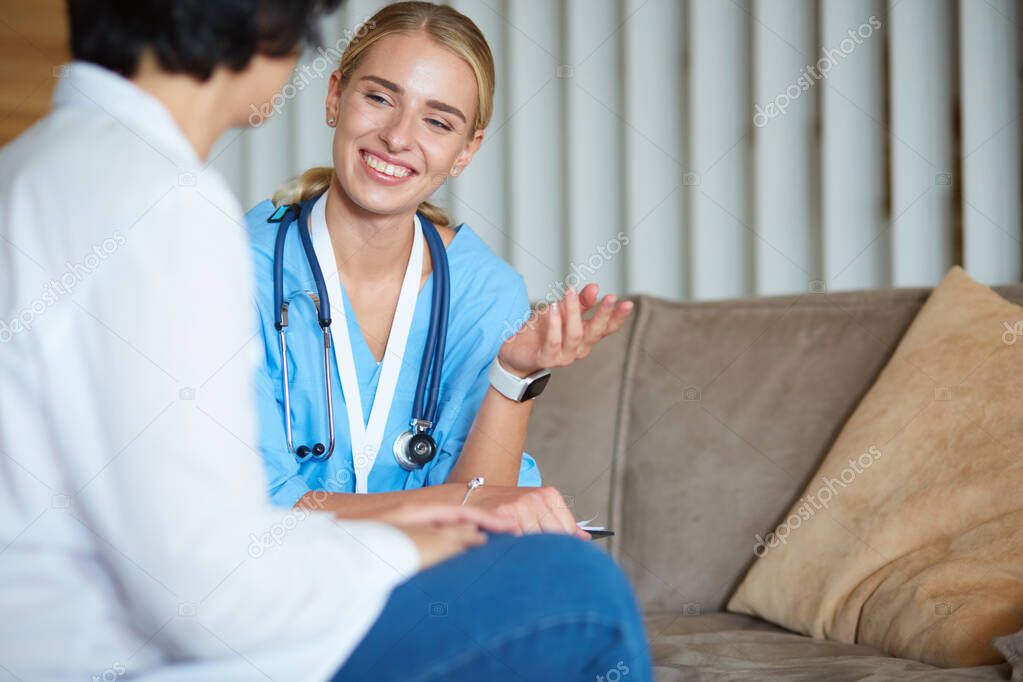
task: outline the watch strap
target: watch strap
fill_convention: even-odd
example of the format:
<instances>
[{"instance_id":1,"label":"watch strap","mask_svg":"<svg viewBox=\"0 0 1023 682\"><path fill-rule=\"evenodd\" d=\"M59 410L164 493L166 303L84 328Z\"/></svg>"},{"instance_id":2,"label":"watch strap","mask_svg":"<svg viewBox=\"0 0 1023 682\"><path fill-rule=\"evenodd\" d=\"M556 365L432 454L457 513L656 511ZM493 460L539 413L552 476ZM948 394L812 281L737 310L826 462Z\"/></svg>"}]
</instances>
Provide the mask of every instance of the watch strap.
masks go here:
<instances>
[{"instance_id":1,"label":"watch strap","mask_svg":"<svg viewBox=\"0 0 1023 682\"><path fill-rule=\"evenodd\" d=\"M525 402L530 386L539 380L544 379L550 376L550 370L544 369L525 377L519 377L506 370L500 363L496 356L488 370L488 378L491 385L501 394L507 398L516 402Z\"/></svg>"}]
</instances>

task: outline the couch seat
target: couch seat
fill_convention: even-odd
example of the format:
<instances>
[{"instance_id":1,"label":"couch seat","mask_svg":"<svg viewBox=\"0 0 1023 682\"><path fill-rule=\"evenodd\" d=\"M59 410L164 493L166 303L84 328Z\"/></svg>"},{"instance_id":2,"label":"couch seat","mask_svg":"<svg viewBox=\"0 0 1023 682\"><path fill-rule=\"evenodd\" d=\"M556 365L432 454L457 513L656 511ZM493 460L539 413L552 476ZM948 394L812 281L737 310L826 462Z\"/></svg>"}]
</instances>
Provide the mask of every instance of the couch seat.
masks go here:
<instances>
[{"instance_id":1,"label":"couch seat","mask_svg":"<svg viewBox=\"0 0 1023 682\"><path fill-rule=\"evenodd\" d=\"M1008 664L964 669L942 669L915 661L893 658L872 647L809 638L749 616L729 613L687 614L683 612L648 613L646 620L658 682L722 682L727 680L834 681L859 681L882 682L901 680L933 681L974 680L1008 680L1011 674Z\"/></svg>"}]
</instances>

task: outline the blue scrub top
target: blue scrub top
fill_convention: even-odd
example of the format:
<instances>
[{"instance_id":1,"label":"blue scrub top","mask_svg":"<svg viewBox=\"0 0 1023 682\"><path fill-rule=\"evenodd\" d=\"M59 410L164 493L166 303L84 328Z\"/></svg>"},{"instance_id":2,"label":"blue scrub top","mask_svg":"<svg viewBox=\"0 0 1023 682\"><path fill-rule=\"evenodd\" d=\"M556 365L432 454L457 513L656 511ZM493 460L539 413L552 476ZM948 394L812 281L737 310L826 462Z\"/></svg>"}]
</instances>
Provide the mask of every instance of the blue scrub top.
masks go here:
<instances>
[{"instance_id":1,"label":"blue scrub top","mask_svg":"<svg viewBox=\"0 0 1023 682\"><path fill-rule=\"evenodd\" d=\"M399 466L391 450L396 437L408 428L432 302L432 274L418 295L404 359L381 446L368 480L369 493L404 490L443 483L456 462L489 385L487 370L502 344L528 319L530 309L523 278L488 248L466 224L462 224L447 249L450 274L450 307L447 340L434 436L439 454L422 469L407 472ZM335 450L327 461L298 463L288 450L283 419L282 369L273 306L273 253L278 224L265 222L275 208L266 200L247 212L246 219L252 242L260 332L265 342L265 361L256 378L260 449L264 458L272 503L290 508L310 490L354 493L355 483L348 419L338 369L333 353L329 357L334 405ZM287 340L294 446L329 442L324 391L322 339L313 302L298 292L315 291L313 278L293 224L285 247L284 296L291 299ZM331 301L332 308L344 304L365 418L369 417L381 370L363 336L346 294L343 301ZM519 485L540 486L540 475L533 457L523 453Z\"/></svg>"}]
</instances>

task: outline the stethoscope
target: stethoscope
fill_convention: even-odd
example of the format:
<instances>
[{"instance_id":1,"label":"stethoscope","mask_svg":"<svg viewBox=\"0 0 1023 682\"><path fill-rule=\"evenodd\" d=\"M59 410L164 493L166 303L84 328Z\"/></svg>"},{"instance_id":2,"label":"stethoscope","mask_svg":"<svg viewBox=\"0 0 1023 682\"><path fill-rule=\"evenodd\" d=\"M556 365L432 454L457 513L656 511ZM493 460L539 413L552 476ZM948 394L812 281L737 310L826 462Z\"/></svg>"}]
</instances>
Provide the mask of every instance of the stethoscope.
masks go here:
<instances>
[{"instance_id":1,"label":"stethoscope","mask_svg":"<svg viewBox=\"0 0 1023 682\"><path fill-rule=\"evenodd\" d=\"M325 280L313 246L308 226L311 208L319 197L313 197L300 203L279 206L266 221L278 224L273 261L275 324L281 357L285 428L288 447L299 462L327 460L332 454L335 446L330 355L332 346L330 304ZM316 292L300 292L311 300L316 308L323 342L324 386L329 439L326 447L322 442L294 447L286 334L288 327L288 311L293 299L285 300L283 291L284 251L288 230L296 220L307 229L297 229L316 288ZM419 212L418 217L433 260L433 297L427 337L420 366L409 429L398 436L393 445L393 452L400 466L409 471L421 468L436 456L437 444L432 435L437 413L439 389L446 338L449 303L449 272L446 249L438 231L431 221Z\"/></svg>"}]
</instances>

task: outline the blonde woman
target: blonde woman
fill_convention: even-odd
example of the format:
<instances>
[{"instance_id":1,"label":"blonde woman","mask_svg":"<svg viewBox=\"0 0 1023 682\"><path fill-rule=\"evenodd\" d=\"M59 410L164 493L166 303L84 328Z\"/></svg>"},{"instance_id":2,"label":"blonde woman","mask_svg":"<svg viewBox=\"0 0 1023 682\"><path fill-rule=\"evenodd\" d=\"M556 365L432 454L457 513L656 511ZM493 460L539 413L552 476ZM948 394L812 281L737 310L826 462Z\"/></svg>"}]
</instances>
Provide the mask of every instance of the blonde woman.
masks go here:
<instances>
[{"instance_id":1,"label":"blonde woman","mask_svg":"<svg viewBox=\"0 0 1023 682\"><path fill-rule=\"evenodd\" d=\"M398 509L373 521L340 520L326 513L299 515L268 505L263 467L246 445L256 426L248 380L257 366L248 302L253 296L248 242L235 228L243 215L220 175L208 167L210 148L228 129L245 124L252 107L264 106L288 78L331 0L133 0L70 0L68 10L73 61L63 69L51 113L0 152L0 320L14 319L68 262L130 230L129 239L75 290L75 304L55 305L0 346L0 452L31 453L31 461L0 456L0 658L6 678L35 680L125 679L170 680L588 680L628 665L629 681L650 679L641 623L625 577L604 552L572 537L550 534L508 536L512 523L484 510L450 504L419 505L411 518ZM195 405L167 405L167 394L204 382ZM288 531L263 551L252 553L251 536L276 528ZM182 172L197 178L197 187L180 185Z\"/></svg>"},{"instance_id":2,"label":"blonde woman","mask_svg":"<svg viewBox=\"0 0 1023 682\"><path fill-rule=\"evenodd\" d=\"M582 535L558 491L541 485L536 463L523 450L532 397L541 391L548 368L564 366L588 354L595 343L621 327L632 307L607 295L599 302L595 285L565 292L564 299L532 318L522 278L490 250L468 225L453 226L444 212L426 201L442 183L465 170L480 147L493 110L494 68L491 51L476 25L454 9L422 2L402 2L380 9L348 47L329 83L323 122L333 129L333 168L310 169L251 210L246 217L254 242L259 309L266 350L266 370L259 389L263 448L272 499L279 505L323 508L348 517L372 515L400 504L465 501L513 519L521 532L549 531ZM426 419L416 394L423 368L436 363L429 351L438 302L437 257L446 259L449 283L446 340L439 380L426 380L439 396ZM422 453L418 462L407 443L418 432ZM329 327L325 321L323 298L330 302ZM585 322L581 315L591 307L595 313ZM522 329L509 339L506 330Z\"/></svg>"}]
</instances>

